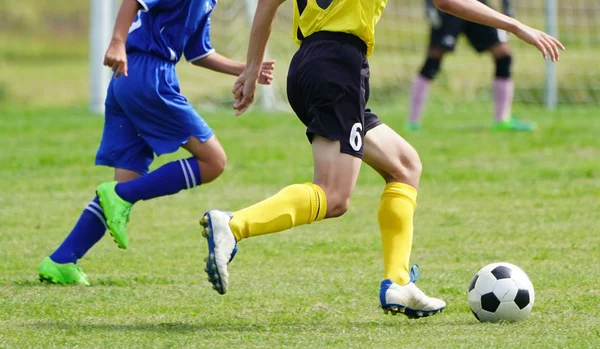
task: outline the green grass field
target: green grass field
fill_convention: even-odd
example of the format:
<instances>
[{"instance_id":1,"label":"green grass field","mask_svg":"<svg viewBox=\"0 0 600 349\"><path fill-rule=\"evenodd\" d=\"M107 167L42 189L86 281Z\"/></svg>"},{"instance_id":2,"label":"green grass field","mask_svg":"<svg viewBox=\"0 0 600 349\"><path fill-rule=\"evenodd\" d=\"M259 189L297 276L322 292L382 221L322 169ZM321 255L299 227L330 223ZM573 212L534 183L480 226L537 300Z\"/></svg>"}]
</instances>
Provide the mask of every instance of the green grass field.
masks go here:
<instances>
[{"instance_id":1,"label":"green grass field","mask_svg":"<svg viewBox=\"0 0 600 349\"><path fill-rule=\"evenodd\" d=\"M299 228L281 234L242 241L238 256L231 266L230 293L221 297L212 290L202 269L206 246L197 224L202 213L209 208L237 209L272 194L287 184L311 180L312 162L301 124L291 114L253 114L236 119L229 110L205 115L229 153L227 172L215 183L170 197L141 203L135 207L130 225L131 247L126 251L118 250L109 237L102 240L80 263L91 279L91 287L64 287L39 284L36 271L39 262L61 242L93 194L96 184L111 177L110 169L93 167L93 157L101 134L102 118L89 115L81 108L65 109L1 107L0 152L0 348L151 348L373 348L394 347L429 348L567 348L600 347L600 231L598 224L600 189L599 109L546 111L528 106L522 114L538 122L540 129L533 134L498 134L487 131L488 116L475 113L483 108L464 105L450 116L431 106L425 132L407 136L420 152L424 166L412 260L422 266L421 288L448 301L447 311L432 318L412 321L400 316L385 316L378 307L378 287L383 272L376 212L383 183L371 169L364 167L349 212L341 218ZM482 266L493 261L508 261L525 268L536 286L536 301L532 316L520 324L479 324L469 311L466 292L471 277ZM401 131L404 109L386 108L380 118ZM181 153L159 159L154 166L185 155Z\"/></svg>"},{"instance_id":2,"label":"green grass field","mask_svg":"<svg viewBox=\"0 0 600 349\"><path fill-rule=\"evenodd\" d=\"M215 130L228 153L229 163L224 175L218 182L173 196L136 204L129 228L132 246L126 251L118 250L110 238L105 238L79 263L90 277L91 287L65 287L42 284L37 280L37 265L63 240L92 196L97 183L112 178L111 169L92 166L101 133L103 118L88 114L88 2L24 0L0 3L5 19L0 25L0 311L0 348L387 348L600 348L600 141L600 108L597 103L596 43L593 0L561 5L561 37L569 46L557 68L562 108L551 113L530 102L542 100L544 63L533 49L527 51L513 39L516 55L515 76L517 99L531 103L516 105L516 114L540 125L534 134L502 134L488 132L491 111L489 85L493 65L463 48L447 61L428 106L424 132L405 135L420 153L424 165L412 259L424 271L418 285L429 294L446 299L449 308L436 317L416 321L384 315L378 307L378 290L383 268L376 214L383 183L373 171L364 167L349 212L344 217L242 242L238 256L231 266L230 292L222 297L212 290L203 271L206 246L197 222L207 208L238 209L273 194L286 185L312 179L312 161L302 126L293 115L253 113L236 119L230 110L203 110L228 103L232 79L181 64L182 89ZM422 59L424 21L419 4L405 0L389 4L372 61L374 105L384 121L401 132L409 82ZM483 265L504 260L519 265L530 275L537 292L532 316L520 324L480 324L469 312L466 290L472 277ZM248 23L238 2L222 0L212 33L219 51L243 58ZM293 45L289 41L289 17L280 17L271 52L278 60L277 76L280 92ZM542 26L539 3L529 0L516 4L520 17ZM158 159L154 166L185 156L183 152Z\"/></svg>"}]
</instances>

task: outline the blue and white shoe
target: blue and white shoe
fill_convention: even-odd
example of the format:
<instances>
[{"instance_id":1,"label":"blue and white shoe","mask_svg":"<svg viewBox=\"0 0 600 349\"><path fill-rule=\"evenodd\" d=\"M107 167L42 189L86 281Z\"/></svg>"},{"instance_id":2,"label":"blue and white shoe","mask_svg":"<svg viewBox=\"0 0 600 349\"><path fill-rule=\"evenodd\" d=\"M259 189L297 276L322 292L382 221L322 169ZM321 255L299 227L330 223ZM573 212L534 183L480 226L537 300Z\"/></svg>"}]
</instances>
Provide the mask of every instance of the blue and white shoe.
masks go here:
<instances>
[{"instance_id":1,"label":"blue and white shoe","mask_svg":"<svg viewBox=\"0 0 600 349\"><path fill-rule=\"evenodd\" d=\"M228 287L228 265L234 257L237 251L237 242L229 226L229 222L232 217L232 213L216 210L212 210L205 213L200 222L203 227L202 235L207 239L208 245L208 255L205 259L206 263L205 271L208 275L208 279L212 284L214 289L220 294L226 294Z\"/></svg>"},{"instance_id":2,"label":"blue and white shoe","mask_svg":"<svg viewBox=\"0 0 600 349\"><path fill-rule=\"evenodd\" d=\"M410 277L410 281L407 285L401 286L388 279L381 282L380 293L380 298L381 306L385 314L391 313L393 315L400 313L411 319L416 319L431 316L441 312L445 309L446 303L440 299L429 297L422 292L415 284L420 275L420 269L416 264L411 268Z\"/></svg>"}]
</instances>

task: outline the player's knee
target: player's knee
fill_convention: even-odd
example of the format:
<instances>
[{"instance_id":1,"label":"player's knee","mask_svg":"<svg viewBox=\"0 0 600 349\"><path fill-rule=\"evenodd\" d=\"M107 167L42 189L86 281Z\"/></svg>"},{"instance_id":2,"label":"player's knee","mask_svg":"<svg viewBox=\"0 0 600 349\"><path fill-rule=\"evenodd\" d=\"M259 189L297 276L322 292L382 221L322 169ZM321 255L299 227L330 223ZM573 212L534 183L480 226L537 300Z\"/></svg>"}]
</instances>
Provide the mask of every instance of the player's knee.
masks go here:
<instances>
[{"instance_id":1,"label":"player's knee","mask_svg":"<svg viewBox=\"0 0 600 349\"><path fill-rule=\"evenodd\" d=\"M397 161L395 165L388 173L386 181L394 181L408 184L418 189L418 187L423 168L422 163L418 154L414 148L403 152L402 157Z\"/></svg>"},{"instance_id":2,"label":"player's knee","mask_svg":"<svg viewBox=\"0 0 600 349\"><path fill-rule=\"evenodd\" d=\"M325 217L328 218L338 217L346 213L350 205L350 196L347 192L342 193L334 188L330 188L320 185L325 193L327 200L327 212Z\"/></svg>"},{"instance_id":3,"label":"player's knee","mask_svg":"<svg viewBox=\"0 0 600 349\"><path fill-rule=\"evenodd\" d=\"M215 154L207 159L196 159L199 163L202 179L203 184L209 183L217 178L224 172L227 162L226 152L222 151Z\"/></svg>"},{"instance_id":4,"label":"player's knee","mask_svg":"<svg viewBox=\"0 0 600 349\"><path fill-rule=\"evenodd\" d=\"M350 205L350 198L348 197L344 198L340 197L331 197L332 201L328 196L327 206L327 210L326 217L329 218L337 217L341 216L346 213Z\"/></svg>"},{"instance_id":5,"label":"player's knee","mask_svg":"<svg viewBox=\"0 0 600 349\"><path fill-rule=\"evenodd\" d=\"M495 71L495 77L498 78L502 78L507 79L511 77L512 55L506 55L495 59L496 70Z\"/></svg>"},{"instance_id":6,"label":"player's knee","mask_svg":"<svg viewBox=\"0 0 600 349\"><path fill-rule=\"evenodd\" d=\"M433 80L439 72L441 64L441 56L439 57L433 57L429 56L426 60L420 72L420 75L428 79L429 80Z\"/></svg>"}]
</instances>

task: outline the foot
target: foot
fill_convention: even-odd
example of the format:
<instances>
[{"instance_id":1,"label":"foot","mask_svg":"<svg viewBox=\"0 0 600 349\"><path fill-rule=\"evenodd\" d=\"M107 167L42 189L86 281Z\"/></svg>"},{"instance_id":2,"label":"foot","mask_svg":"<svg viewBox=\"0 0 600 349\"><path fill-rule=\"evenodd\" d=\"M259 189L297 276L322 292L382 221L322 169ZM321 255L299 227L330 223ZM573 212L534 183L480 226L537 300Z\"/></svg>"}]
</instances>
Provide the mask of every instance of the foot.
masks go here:
<instances>
[{"instance_id":1,"label":"foot","mask_svg":"<svg viewBox=\"0 0 600 349\"><path fill-rule=\"evenodd\" d=\"M414 132L419 131L423 128L422 127L420 123L413 122L409 122L406 126L406 130L410 132Z\"/></svg>"},{"instance_id":2,"label":"foot","mask_svg":"<svg viewBox=\"0 0 600 349\"><path fill-rule=\"evenodd\" d=\"M128 237L126 229L126 225L129 221L132 204L124 200L116 193L115 188L118 182L115 181L111 182L106 182L99 185L96 192L105 215L108 228L112 237L120 249L127 249L129 244Z\"/></svg>"},{"instance_id":3,"label":"foot","mask_svg":"<svg viewBox=\"0 0 600 349\"><path fill-rule=\"evenodd\" d=\"M234 257L237 251L237 243L229 225L232 215L231 213L217 210L212 210L205 213L199 223L204 227L202 234L207 240L208 244L208 253L205 270L208 275L208 279L212 284L214 289L220 294L226 294L228 287L228 264Z\"/></svg>"},{"instance_id":4,"label":"foot","mask_svg":"<svg viewBox=\"0 0 600 349\"><path fill-rule=\"evenodd\" d=\"M89 284L87 277L79 267L74 263L59 264L54 262L47 256L43 261L39 268L39 278L43 283L44 281L56 284L80 284L88 286Z\"/></svg>"},{"instance_id":5,"label":"foot","mask_svg":"<svg viewBox=\"0 0 600 349\"><path fill-rule=\"evenodd\" d=\"M492 124L491 129L494 131L516 131L527 132L535 130L535 124L527 122L522 122L512 117L511 119L503 121L497 121Z\"/></svg>"},{"instance_id":6,"label":"foot","mask_svg":"<svg viewBox=\"0 0 600 349\"><path fill-rule=\"evenodd\" d=\"M415 284L419 276L414 277L415 273L414 274L415 266L411 272L411 282L403 286L399 285L388 279L381 282L380 293L380 298L381 306L386 315L389 311L393 315L400 313L405 315L411 319L416 319L431 316L441 312L445 309L446 303L440 299L429 297L422 292Z\"/></svg>"}]
</instances>

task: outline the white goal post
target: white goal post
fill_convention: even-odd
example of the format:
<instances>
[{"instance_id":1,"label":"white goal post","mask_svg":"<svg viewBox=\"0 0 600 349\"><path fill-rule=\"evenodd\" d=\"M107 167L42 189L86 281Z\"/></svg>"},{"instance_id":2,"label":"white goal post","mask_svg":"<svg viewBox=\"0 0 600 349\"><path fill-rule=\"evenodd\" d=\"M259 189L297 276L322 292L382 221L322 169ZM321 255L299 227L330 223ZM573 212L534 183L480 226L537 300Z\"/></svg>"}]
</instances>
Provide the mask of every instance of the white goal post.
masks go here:
<instances>
[{"instance_id":1,"label":"white goal post","mask_svg":"<svg viewBox=\"0 0 600 349\"><path fill-rule=\"evenodd\" d=\"M112 29L114 24L115 10L115 2L111 0L91 0L90 13L90 34L89 57L89 79L90 109L92 113L101 114L104 112L104 102L106 95L106 91L112 75L110 70L103 66L103 62L104 54L112 35Z\"/></svg>"}]
</instances>

